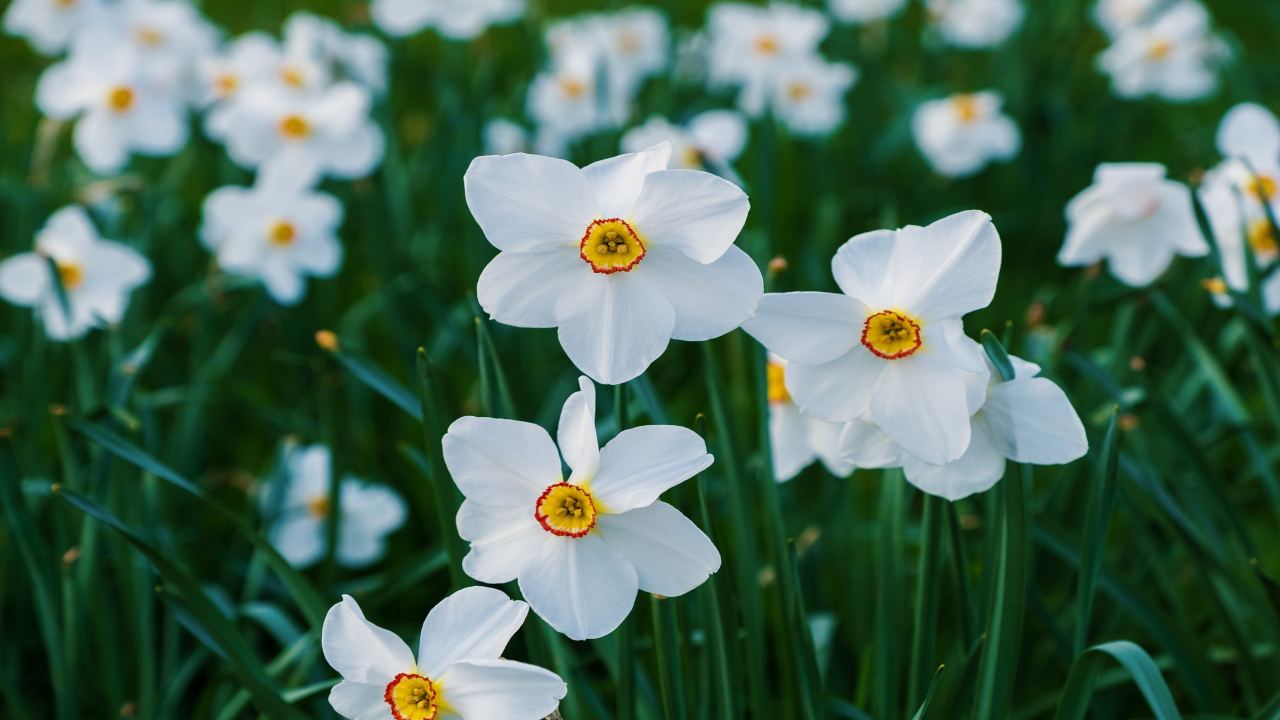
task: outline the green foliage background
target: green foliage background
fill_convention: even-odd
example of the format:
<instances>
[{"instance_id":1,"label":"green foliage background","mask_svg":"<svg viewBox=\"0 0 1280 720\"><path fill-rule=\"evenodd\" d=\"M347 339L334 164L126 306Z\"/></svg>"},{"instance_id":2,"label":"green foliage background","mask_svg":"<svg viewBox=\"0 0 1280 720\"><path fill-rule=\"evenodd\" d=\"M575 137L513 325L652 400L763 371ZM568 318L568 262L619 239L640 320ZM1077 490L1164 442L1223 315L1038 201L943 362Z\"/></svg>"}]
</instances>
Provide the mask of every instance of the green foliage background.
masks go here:
<instances>
[{"instance_id":1,"label":"green foliage background","mask_svg":"<svg viewBox=\"0 0 1280 720\"><path fill-rule=\"evenodd\" d=\"M1093 686L1093 717L1280 718L1280 373L1276 322L1213 306L1198 281L1217 274L1210 260L1180 260L1152 289L1130 290L1098 274L1058 268L1052 261L1064 232L1063 207L1103 161L1160 161L1183 179L1216 162L1212 135L1224 110L1239 100L1280 105L1280 4L1266 0L1207 2L1235 54L1216 97L1190 105L1115 100L1092 62L1105 43L1079 0L1028 0L1028 21L1009 43L991 52L958 52L925 39L919 3L885 27L836 27L823 51L860 67L846 126L827 142L796 141L759 122L739 167L754 207L740 243L762 264L781 254L790 268L769 278L775 289L833 289L828 259L849 235L978 208L991 212L1004 240L1004 267L995 304L969 319L970 334L990 327L1012 352L1037 362L1066 389L1090 430L1091 455L1065 468L1015 468L994 491L953 505L924 497L891 470L835 479L816 466L782 487L767 477L761 350L741 331L703 346L677 343L625 392L627 423L676 422L704 430L718 461L704 476L667 496L715 537L726 562L714 581L677 600L639 599L627 629L596 642L569 643L532 619L508 653L553 667L570 683L565 718L612 717L643 717L906 717L955 718L1083 717ZM474 305L475 279L492 254L463 203L461 179L488 116L521 114L524 86L543 59L541 21L602 4L536 1L529 19L463 45L427 33L392 44L391 93L377 111L390 133L384 166L366 181L325 186L344 201L346 262L338 278L313 283L300 307L280 309L260 290L221 276L197 240L200 200L217 186L251 180L199 134L176 158L135 161L125 178L95 179L72 156L67 129L41 123L31 99L43 61L16 38L0 38L0 257L27 250L46 216L62 205L112 189L120 212L98 215L104 234L144 250L157 269L119 327L65 346L44 341L26 309L0 305L0 626L0 700L11 718L326 717L331 672L320 657L318 615L344 591L358 596L371 619L411 638L432 604L467 581L450 562L454 492L437 455L442 428L460 414L504 415L551 425L577 377L551 333L488 324ZM259 520L246 490L275 471L282 437L330 443L339 470L389 483L410 501L411 517L382 563L366 573L343 572L331 561L299 575L281 566L255 537ZM991 87L1002 91L1025 136L1020 156L965 182L931 174L909 139L910 109L929 96ZM277 28L290 11L307 8L361 27L361 9L349 3L206 2L204 12L230 32ZM678 119L732 100L661 79L645 86L635 120L656 112ZM701 26L708 3L661 0L681 33ZM600 137L577 149L582 163L615 153L616 136ZM343 350L326 354L312 340L317 329L336 331ZM612 408L602 399L602 436L613 433Z\"/></svg>"}]
</instances>

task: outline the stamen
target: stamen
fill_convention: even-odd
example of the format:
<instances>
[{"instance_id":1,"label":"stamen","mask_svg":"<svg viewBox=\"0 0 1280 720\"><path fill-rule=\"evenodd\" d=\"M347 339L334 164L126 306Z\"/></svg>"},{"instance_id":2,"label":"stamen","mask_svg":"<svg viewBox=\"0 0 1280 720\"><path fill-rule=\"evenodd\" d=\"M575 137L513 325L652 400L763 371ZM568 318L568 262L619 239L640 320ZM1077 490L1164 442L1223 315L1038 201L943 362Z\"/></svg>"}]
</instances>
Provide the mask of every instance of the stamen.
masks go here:
<instances>
[{"instance_id":1,"label":"stamen","mask_svg":"<svg viewBox=\"0 0 1280 720\"><path fill-rule=\"evenodd\" d=\"M1260 258L1269 258L1275 256L1280 250L1280 246L1269 220L1264 217L1251 222L1248 231L1249 245Z\"/></svg>"},{"instance_id":2,"label":"stamen","mask_svg":"<svg viewBox=\"0 0 1280 720\"><path fill-rule=\"evenodd\" d=\"M863 345L875 355L883 359L894 360L905 358L915 353L922 346L922 335L919 323L906 314L891 310L883 310L868 317L865 321L860 340Z\"/></svg>"},{"instance_id":3,"label":"stamen","mask_svg":"<svg viewBox=\"0 0 1280 720\"><path fill-rule=\"evenodd\" d=\"M604 274L630 271L642 260L646 253L645 243L630 224L619 218L594 220L588 227L580 243L580 255L592 268L594 272Z\"/></svg>"},{"instance_id":4,"label":"stamen","mask_svg":"<svg viewBox=\"0 0 1280 720\"><path fill-rule=\"evenodd\" d=\"M971 123L978 119L980 115L980 110L977 98L971 94L960 94L953 97L951 102L960 122L966 124Z\"/></svg>"},{"instance_id":5,"label":"stamen","mask_svg":"<svg viewBox=\"0 0 1280 720\"><path fill-rule=\"evenodd\" d=\"M421 675L410 673L400 673L385 687L384 700L390 706L392 717L396 720L434 720L438 715L437 688L431 680Z\"/></svg>"},{"instance_id":6,"label":"stamen","mask_svg":"<svg viewBox=\"0 0 1280 720\"><path fill-rule=\"evenodd\" d=\"M549 486L539 497L535 503L534 517L547 532L563 537L579 538L588 534L595 526L598 509L591 494L583 487L562 482Z\"/></svg>"},{"instance_id":7,"label":"stamen","mask_svg":"<svg viewBox=\"0 0 1280 720\"><path fill-rule=\"evenodd\" d=\"M269 227L267 233L268 239L271 244L278 247L287 247L294 244L297 237L297 231L294 225L290 222L281 220L273 222Z\"/></svg>"},{"instance_id":8,"label":"stamen","mask_svg":"<svg viewBox=\"0 0 1280 720\"><path fill-rule=\"evenodd\" d=\"M280 133L287 138L297 140L307 138L311 133L311 125L307 119L297 114L286 115L280 122L279 127Z\"/></svg>"},{"instance_id":9,"label":"stamen","mask_svg":"<svg viewBox=\"0 0 1280 720\"><path fill-rule=\"evenodd\" d=\"M134 106L136 99L134 91L128 86L120 85L114 87L108 92L107 99L108 107L116 113L123 113L128 111Z\"/></svg>"},{"instance_id":10,"label":"stamen","mask_svg":"<svg viewBox=\"0 0 1280 720\"><path fill-rule=\"evenodd\" d=\"M55 261L55 263L63 289L68 291L73 290L83 284L84 280L84 273L81 265L73 261Z\"/></svg>"},{"instance_id":11,"label":"stamen","mask_svg":"<svg viewBox=\"0 0 1280 720\"><path fill-rule=\"evenodd\" d=\"M780 363L770 361L766 368L767 392L768 401L772 404L783 404L791 401L791 397L785 385L785 367Z\"/></svg>"}]
</instances>

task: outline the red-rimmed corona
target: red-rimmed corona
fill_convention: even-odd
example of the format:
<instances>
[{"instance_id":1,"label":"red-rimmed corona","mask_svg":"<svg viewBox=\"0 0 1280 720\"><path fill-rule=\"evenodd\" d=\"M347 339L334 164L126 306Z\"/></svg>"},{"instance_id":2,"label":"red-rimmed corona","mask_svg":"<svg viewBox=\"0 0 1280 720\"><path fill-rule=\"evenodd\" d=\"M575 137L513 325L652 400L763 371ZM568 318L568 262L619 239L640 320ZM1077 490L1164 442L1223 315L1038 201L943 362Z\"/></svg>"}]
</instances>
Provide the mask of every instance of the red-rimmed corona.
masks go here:
<instances>
[{"instance_id":1,"label":"red-rimmed corona","mask_svg":"<svg viewBox=\"0 0 1280 720\"><path fill-rule=\"evenodd\" d=\"M396 720L433 720L437 717L439 709L436 702L437 692L435 685L431 680L421 675L412 673L400 673L385 687L384 700L390 706L392 717Z\"/></svg>"},{"instance_id":2,"label":"red-rimmed corona","mask_svg":"<svg viewBox=\"0 0 1280 720\"><path fill-rule=\"evenodd\" d=\"M534 517L544 530L557 536L573 538L585 537L595 527L598 513L596 503L590 492L581 486L560 482L550 486L540 495L535 503Z\"/></svg>"},{"instance_id":3,"label":"red-rimmed corona","mask_svg":"<svg viewBox=\"0 0 1280 720\"><path fill-rule=\"evenodd\" d=\"M589 264L595 273L610 274L629 271L635 268L645 256L647 251L643 240L630 224L620 218L608 218L594 220L586 229L580 242L580 257Z\"/></svg>"},{"instance_id":4,"label":"red-rimmed corona","mask_svg":"<svg viewBox=\"0 0 1280 720\"><path fill-rule=\"evenodd\" d=\"M923 342L920 324L910 316L904 313L892 310L885 310L869 315L864 323L859 341L872 353L878 357L888 360L896 360L906 358L919 350Z\"/></svg>"}]
</instances>

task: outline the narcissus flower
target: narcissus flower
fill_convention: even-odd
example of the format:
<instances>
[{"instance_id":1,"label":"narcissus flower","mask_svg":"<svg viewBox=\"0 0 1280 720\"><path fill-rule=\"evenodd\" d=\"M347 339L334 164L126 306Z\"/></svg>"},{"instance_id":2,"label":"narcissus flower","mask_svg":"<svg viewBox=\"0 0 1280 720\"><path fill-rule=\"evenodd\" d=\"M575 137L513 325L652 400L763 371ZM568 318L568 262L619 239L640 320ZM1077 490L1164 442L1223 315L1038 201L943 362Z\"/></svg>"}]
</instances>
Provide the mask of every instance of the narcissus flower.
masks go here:
<instances>
[{"instance_id":1,"label":"narcissus flower","mask_svg":"<svg viewBox=\"0 0 1280 720\"><path fill-rule=\"evenodd\" d=\"M707 29L710 43L708 76L712 84L739 88L738 106L751 117L759 116L765 111L774 93L780 74L791 62L816 55L818 46L829 31L831 25L824 14L816 10L785 2L774 2L764 7L739 3L721 3L713 6L708 17Z\"/></svg>"},{"instance_id":2,"label":"narcissus flower","mask_svg":"<svg viewBox=\"0 0 1280 720\"><path fill-rule=\"evenodd\" d=\"M1025 12L1021 0L926 0L926 8L931 20L936 26L943 40L951 45L964 48L988 48L1000 45L1021 25Z\"/></svg>"},{"instance_id":3,"label":"narcissus flower","mask_svg":"<svg viewBox=\"0 0 1280 720\"><path fill-rule=\"evenodd\" d=\"M832 262L836 282L844 294L801 292L764 295L756 317L743 325L745 330L786 361L785 386L803 413L828 421L845 422L866 416L905 449L937 465L959 458L969 445L969 417L980 407L989 372L980 350L964 337L961 316L990 304L995 292L1001 257L1000 239L989 217L980 211L967 211L944 218L927 227L910 226L896 231L881 230L857 235L840 248Z\"/></svg>"},{"instance_id":4,"label":"narcissus flower","mask_svg":"<svg viewBox=\"0 0 1280 720\"><path fill-rule=\"evenodd\" d=\"M962 456L946 464L930 464L904 450L870 423L856 421L847 425L840 443L845 459L862 467L902 467L906 479L924 492L953 501L989 489L1003 477L1007 460L1038 465L1065 464L1084 456L1089 448L1084 427L1064 392L1050 380L1038 377L1039 367L1011 356L1015 378L1005 383L996 368L989 366L991 380L980 409L971 417L970 445ZM979 347L974 341L966 339L967 343Z\"/></svg>"},{"instance_id":5,"label":"narcissus flower","mask_svg":"<svg viewBox=\"0 0 1280 720\"><path fill-rule=\"evenodd\" d=\"M1146 22L1151 14L1160 4L1160 0L1098 0L1093 9L1093 18L1108 36L1114 38L1125 32Z\"/></svg>"},{"instance_id":6,"label":"narcissus flower","mask_svg":"<svg viewBox=\"0 0 1280 720\"><path fill-rule=\"evenodd\" d=\"M1167 268L1176 254L1192 257L1204 256L1210 249L1198 229L1190 191L1184 184L1166 179L1164 165L1149 163L1107 163L1097 167L1093 184L1071 200L1066 209L1068 224L1066 240L1058 255L1058 263L1070 266L1088 265L1106 258L1112 274L1124 283L1139 287L1149 285Z\"/></svg>"},{"instance_id":7,"label":"narcissus flower","mask_svg":"<svg viewBox=\"0 0 1280 720\"><path fill-rule=\"evenodd\" d=\"M674 168L698 170L707 169L723 175L738 158L745 146L748 131L745 119L739 112L727 110L711 110L695 116L682 126L676 125L661 117L652 117L645 123L628 131L620 140L623 152L638 152L664 142L669 142L673 148L671 162Z\"/></svg>"},{"instance_id":8,"label":"narcissus flower","mask_svg":"<svg viewBox=\"0 0 1280 720\"><path fill-rule=\"evenodd\" d=\"M917 145L936 172L949 177L966 177L984 169L989 162L1007 160L1015 156L1020 149L1021 137L1017 126L1001 109L1003 98L993 90L968 94L956 94L949 97L924 102L916 110L912 119L912 130Z\"/></svg>"},{"instance_id":9,"label":"narcissus flower","mask_svg":"<svg viewBox=\"0 0 1280 720\"><path fill-rule=\"evenodd\" d=\"M585 376L563 407L558 429L559 450L546 431L531 423L465 416L452 424L443 441L444 458L454 480L466 498L457 516L458 533L472 545L462 565L467 574L483 583L517 582L532 609L555 629L575 640L603 637L617 628L630 612L638 589L668 597L682 595L698 586L720 567L720 556L710 539L680 512L658 498L665 491L703 471L713 463L700 436L688 429L674 426L646 426L626 429L600 449L595 426L595 388ZM562 474L561 455L571 471L567 481Z\"/></svg>"},{"instance_id":10,"label":"narcissus flower","mask_svg":"<svg viewBox=\"0 0 1280 720\"><path fill-rule=\"evenodd\" d=\"M552 713L567 691L565 684L556 674L539 667L499 657L524 621L529 607L492 588L468 587L451 594L432 609L422 625L416 659L410 647L396 635L368 621L355 599L347 595L327 613L322 630L322 648L327 662L344 678L330 691L329 702L336 712L350 720L537 720Z\"/></svg>"},{"instance_id":11,"label":"narcissus flower","mask_svg":"<svg viewBox=\"0 0 1280 720\"><path fill-rule=\"evenodd\" d=\"M404 501L392 489L350 476L341 477L336 503L330 493L331 457L328 447L321 445L290 447L285 457L285 465L278 481L268 484L260 498L263 512L271 519L269 540L287 561L298 567L310 566L323 558L326 548L326 524L331 514L338 513L338 541L335 555L339 563L348 567L363 567L377 561L385 551L385 538L403 524L406 517Z\"/></svg>"},{"instance_id":12,"label":"narcissus flower","mask_svg":"<svg viewBox=\"0 0 1280 720\"><path fill-rule=\"evenodd\" d=\"M858 71L850 64L828 62L817 56L795 60L779 70L775 79L770 106L774 114L786 129L797 135L816 136L829 135L843 123L845 118L845 96L858 78Z\"/></svg>"},{"instance_id":13,"label":"narcissus flower","mask_svg":"<svg viewBox=\"0 0 1280 720\"><path fill-rule=\"evenodd\" d=\"M5 33L26 38L43 55L55 55L64 51L75 33L94 22L103 20L104 5L102 0L14 0L4 12L3 27Z\"/></svg>"},{"instance_id":14,"label":"narcissus flower","mask_svg":"<svg viewBox=\"0 0 1280 720\"><path fill-rule=\"evenodd\" d=\"M480 304L496 321L521 327L557 328L561 345L577 367L598 382L615 385L637 377L663 353L670 339L704 341L730 332L753 314L763 289L762 275L748 255L733 244L744 223L749 206L746 195L736 185L706 172L667 169L671 148L665 143L645 151L607 159L580 169L563 160L524 154L477 157L463 178L468 206L490 243L502 251L483 271L476 290Z\"/></svg>"},{"instance_id":15,"label":"narcissus flower","mask_svg":"<svg viewBox=\"0 0 1280 720\"><path fill-rule=\"evenodd\" d=\"M100 323L113 324L119 322L125 314L130 293L151 278L151 265L144 256L126 245L101 239L85 211L77 206L69 206L54 213L36 237L34 252L16 255L0 263L0 297L16 305L31 307L38 313L47 336L56 340L76 339ZM65 305L58 291L59 283L64 292Z\"/></svg>"},{"instance_id":16,"label":"narcissus flower","mask_svg":"<svg viewBox=\"0 0 1280 720\"><path fill-rule=\"evenodd\" d=\"M330 277L337 271L342 262L342 247L335 234L344 214L341 204L331 195L311 190L305 171L277 161L264 167L253 188L227 186L214 191L205 200L203 210L202 241L216 254L219 265L228 272L260 279L275 300L283 304L295 304L305 295L305 276Z\"/></svg>"},{"instance_id":17,"label":"narcissus flower","mask_svg":"<svg viewBox=\"0 0 1280 720\"><path fill-rule=\"evenodd\" d=\"M525 0L374 0L371 9L374 22L386 34L397 37L411 35L429 27L436 29L439 33L452 40L467 40L480 36L489 26L507 23L518 19L525 13Z\"/></svg>"},{"instance_id":18,"label":"narcissus flower","mask_svg":"<svg viewBox=\"0 0 1280 720\"><path fill-rule=\"evenodd\" d=\"M1155 96L1174 101L1189 101L1207 96L1217 88L1217 64L1226 51L1220 40L1212 34L1208 12L1201 4L1192 0L1179 0L1164 9L1148 22L1136 25L1118 35L1111 46L1098 56L1098 67L1109 76L1115 94L1123 98Z\"/></svg>"},{"instance_id":19,"label":"narcissus flower","mask_svg":"<svg viewBox=\"0 0 1280 720\"><path fill-rule=\"evenodd\" d=\"M897 13L906 5L906 0L828 0L829 9L832 15L839 21L847 23L868 23L887 18Z\"/></svg>"},{"instance_id":20,"label":"narcissus flower","mask_svg":"<svg viewBox=\"0 0 1280 720\"><path fill-rule=\"evenodd\" d=\"M771 356L767 366L767 378L769 409L769 431L774 478L780 483L790 480L815 461L820 460L833 475L840 477L848 475L853 469L853 463L841 456L840 441L843 424L824 421L804 415L791 399L784 382L785 360L777 356Z\"/></svg>"}]
</instances>

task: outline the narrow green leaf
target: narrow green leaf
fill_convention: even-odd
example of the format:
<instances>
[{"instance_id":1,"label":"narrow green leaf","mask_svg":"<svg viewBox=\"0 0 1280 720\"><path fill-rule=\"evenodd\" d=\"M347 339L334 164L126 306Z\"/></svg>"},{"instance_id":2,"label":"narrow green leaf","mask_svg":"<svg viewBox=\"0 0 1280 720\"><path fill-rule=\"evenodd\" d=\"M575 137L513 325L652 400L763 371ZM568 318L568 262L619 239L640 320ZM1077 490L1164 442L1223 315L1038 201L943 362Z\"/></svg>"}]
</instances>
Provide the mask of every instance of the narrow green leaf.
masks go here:
<instances>
[{"instance_id":1,"label":"narrow green leaf","mask_svg":"<svg viewBox=\"0 0 1280 720\"><path fill-rule=\"evenodd\" d=\"M425 349L420 347L417 352L417 366L419 393L425 452L428 460L424 468L433 493L439 529L453 587L462 587L469 583L461 567L461 562L466 550L456 531L455 518L459 506L458 493L449 477L442 455L442 441L445 431L440 422L433 371Z\"/></svg>"},{"instance_id":2,"label":"narrow green leaf","mask_svg":"<svg viewBox=\"0 0 1280 720\"><path fill-rule=\"evenodd\" d=\"M1015 375L1013 365L1005 348L996 335L988 329L982 329L980 336L981 342L988 357L1006 382L1014 379Z\"/></svg>"},{"instance_id":3,"label":"narrow green leaf","mask_svg":"<svg viewBox=\"0 0 1280 720\"><path fill-rule=\"evenodd\" d=\"M1089 623L1092 612L1096 579L1100 568L1116 491L1116 480L1119 457L1118 445L1117 412L1113 412L1108 428L1099 462L1100 472L1090 490L1081 545L1077 600L1077 613L1074 640L1074 651L1077 655L1083 651L1087 641Z\"/></svg>"},{"instance_id":4,"label":"narrow green leaf","mask_svg":"<svg viewBox=\"0 0 1280 720\"><path fill-rule=\"evenodd\" d=\"M923 720L931 705L935 694L938 688L946 666L939 666L934 673L926 694L917 712L912 716L912 720Z\"/></svg>"},{"instance_id":5,"label":"narrow green leaf","mask_svg":"<svg viewBox=\"0 0 1280 720\"><path fill-rule=\"evenodd\" d=\"M1026 598L1027 568L1027 516L1023 478L1015 473L1000 483L1000 515L991 580L991 599L975 694L974 718L1003 718L1007 716L1014 683L1019 666L1019 654Z\"/></svg>"},{"instance_id":6,"label":"narrow green leaf","mask_svg":"<svg viewBox=\"0 0 1280 720\"><path fill-rule=\"evenodd\" d=\"M1087 715L1094 688L1094 681L1104 662L1109 659L1118 662L1129 674L1155 716L1156 720L1180 720L1181 716L1161 672L1147 652L1137 645L1128 641L1116 641L1091 647L1077 659L1071 670L1055 716L1056 720L1083 720Z\"/></svg>"},{"instance_id":7,"label":"narrow green leaf","mask_svg":"<svg viewBox=\"0 0 1280 720\"><path fill-rule=\"evenodd\" d=\"M419 401L409 389L393 378L380 367L346 349L342 343L333 338L327 338L320 342L322 348L326 349L340 364L359 381L371 390L392 403L415 419L421 421L422 413Z\"/></svg>"}]
</instances>

